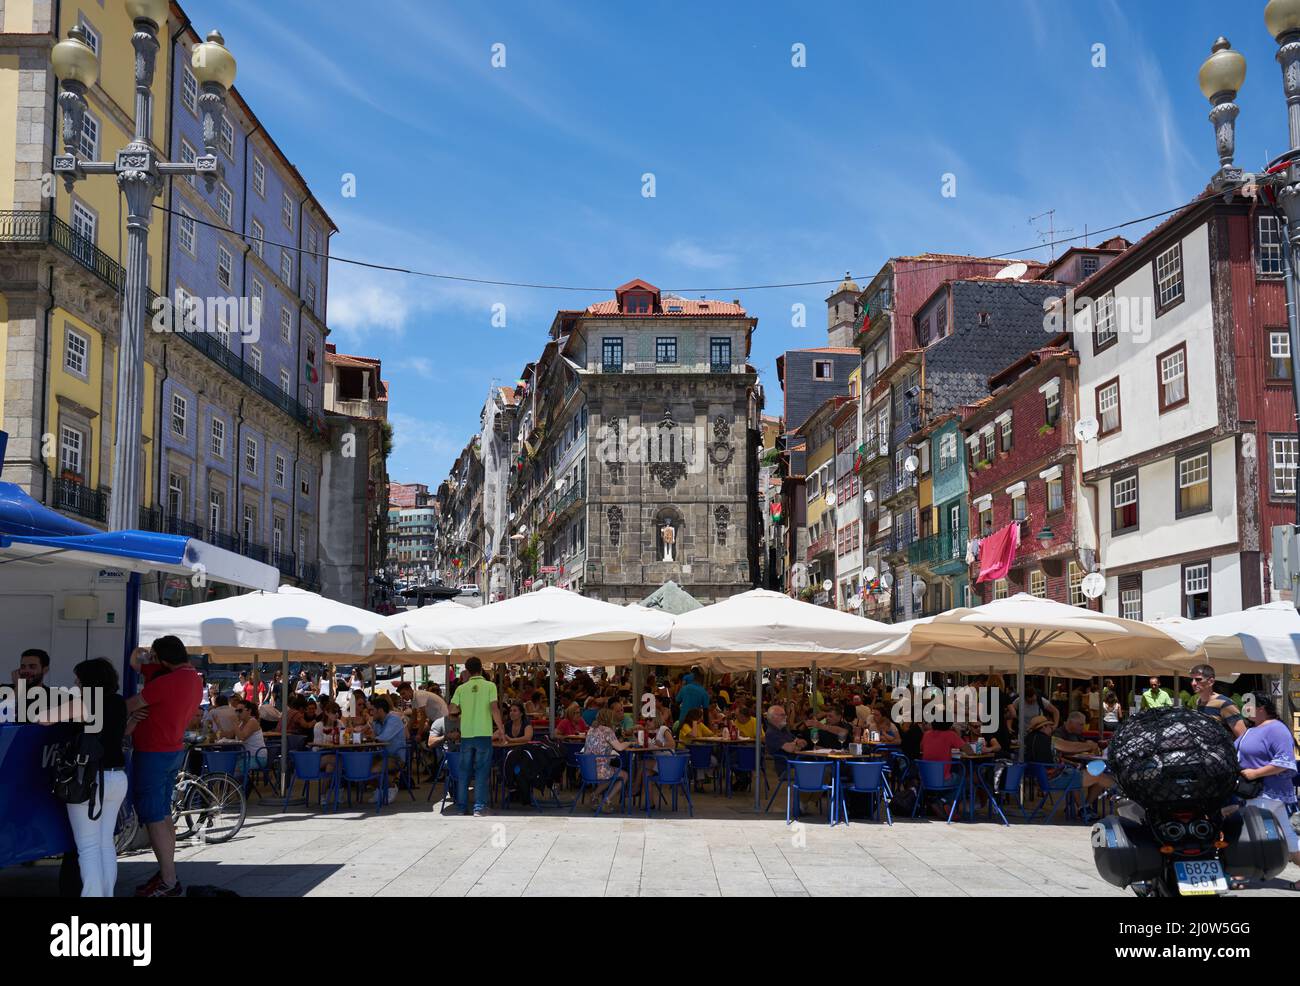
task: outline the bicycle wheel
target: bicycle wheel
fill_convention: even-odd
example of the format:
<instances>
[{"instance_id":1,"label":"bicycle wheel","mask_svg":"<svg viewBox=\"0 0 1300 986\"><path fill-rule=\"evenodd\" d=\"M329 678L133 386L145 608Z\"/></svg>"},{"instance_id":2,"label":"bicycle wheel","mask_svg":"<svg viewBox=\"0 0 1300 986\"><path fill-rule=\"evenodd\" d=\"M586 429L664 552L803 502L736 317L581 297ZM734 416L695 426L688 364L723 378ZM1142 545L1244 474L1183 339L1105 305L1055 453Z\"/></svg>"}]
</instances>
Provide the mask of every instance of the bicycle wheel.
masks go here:
<instances>
[{"instance_id":1,"label":"bicycle wheel","mask_svg":"<svg viewBox=\"0 0 1300 986\"><path fill-rule=\"evenodd\" d=\"M185 800L185 812L192 826L203 841L209 843L222 843L232 838L241 828L246 816L246 803L242 789L235 779L225 774L208 774L193 783Z\"/></svg>"},{"instance_id":2,"label":"bicycle wheel","mask_svg":"<svg viewBox=\"0 0 1300 986\"><path fill-rule=\"evenodd\" d=\"M188 838L193 832L195 827L195 815L186 811L187 803L198 779L187 773L183 773L178 776L173 789L172 800L172 817L178 839Z\"/></svg>"},{"instance_id":3,"label":"bicycle wheel","mask_svg":"<svg viewBox=\"0 0 1300 986\"><path fill-rule=\"evenodd\" d=\"M114 835L115 852L120 855L132 848L139 831L139 819L130 803L124 802L120 808Z\"/></svg>"}]
</instances>

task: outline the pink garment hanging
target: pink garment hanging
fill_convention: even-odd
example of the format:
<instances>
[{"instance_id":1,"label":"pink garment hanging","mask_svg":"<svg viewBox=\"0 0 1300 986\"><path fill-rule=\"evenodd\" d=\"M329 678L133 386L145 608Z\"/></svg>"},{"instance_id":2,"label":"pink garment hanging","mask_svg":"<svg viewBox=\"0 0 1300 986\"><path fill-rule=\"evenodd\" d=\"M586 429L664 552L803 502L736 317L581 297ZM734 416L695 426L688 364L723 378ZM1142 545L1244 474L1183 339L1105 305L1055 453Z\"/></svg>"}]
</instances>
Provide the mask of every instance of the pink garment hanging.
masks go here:
<instances>
[{"instance_id":1,"label":"pink garment hanging","mask_svg":"<svg viewBox=\"0 0 1300 986\"><path fill-rule=\"evenodd\" d=\"M985 582L1005 578L1012 566L1020 544L1020 522L1014 522L982 540L979 553L980 569L977 583Z\"/></svg>"}]
</instances>

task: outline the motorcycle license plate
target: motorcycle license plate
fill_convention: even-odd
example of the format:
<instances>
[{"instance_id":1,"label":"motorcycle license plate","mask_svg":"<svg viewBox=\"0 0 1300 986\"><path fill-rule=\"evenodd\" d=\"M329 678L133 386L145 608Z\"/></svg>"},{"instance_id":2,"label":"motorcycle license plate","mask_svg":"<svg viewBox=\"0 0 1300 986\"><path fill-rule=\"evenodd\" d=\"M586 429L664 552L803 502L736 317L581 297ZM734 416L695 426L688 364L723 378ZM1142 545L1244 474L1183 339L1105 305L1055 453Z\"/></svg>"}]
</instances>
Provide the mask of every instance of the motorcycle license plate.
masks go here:
<instances>
[{"instance_id":1,"label":"motorcycle license plate","mask_svg":"<svg viewBox=\"0 0 1300 986\"><path fill-rule=\"evenodd\" d=\"M1215 860L1175 862L1175 874L1177 879L1179 894L1184 895L1206 895L1227 892L1228 887L1220 861Z\"/></svg>"}]
</instances>

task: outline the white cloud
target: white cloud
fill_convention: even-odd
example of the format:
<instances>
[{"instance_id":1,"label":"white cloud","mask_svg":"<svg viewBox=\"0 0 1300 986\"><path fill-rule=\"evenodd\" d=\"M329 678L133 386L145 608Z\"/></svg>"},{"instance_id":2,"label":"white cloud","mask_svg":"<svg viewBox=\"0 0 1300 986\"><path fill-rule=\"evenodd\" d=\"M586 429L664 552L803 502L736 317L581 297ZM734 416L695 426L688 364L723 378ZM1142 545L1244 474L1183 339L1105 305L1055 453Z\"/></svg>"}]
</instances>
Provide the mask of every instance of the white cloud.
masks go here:
<instances>
[{"instance_id":1,"label":"white cloud","mask_svg":"<svg viewBox=\"0 0 1300 986\"><path fill-rule=\"evenodd\" d=\"M441 476L445 473L455 455L464 447L469 435L457 440L445 423L398 412L390 412L388 419L393 429L393 449L390 470L395 476L416 477ZM429 482L429 478L419 478L418 481Z\"/></svg>"},{"instance_id":2,"label":"white cloud","mask_svg":"<svg viewBox=\"0 0 1300 986\"><path fill-rule=\"evenodd\" d=\"M668 259L680 265L693 269L715 271L733 267L738 259L734 254L710 250L692 241L679 239L666 248L665 255Z\"/></svg>"},{"instance_id":3,"label":"white cloud","mask_svg":"<svg viewBox=\"0 0 1300 986\"><path fill-rule=\"evenodd\" d=\"M401 335L413 309L413 302L403 287L384 284L375 279L362 279L337 277L330 287L329 306L329 317L332 329L353 340L362 340L372 331L378 329Z\"/></svg>"}]
</instances>

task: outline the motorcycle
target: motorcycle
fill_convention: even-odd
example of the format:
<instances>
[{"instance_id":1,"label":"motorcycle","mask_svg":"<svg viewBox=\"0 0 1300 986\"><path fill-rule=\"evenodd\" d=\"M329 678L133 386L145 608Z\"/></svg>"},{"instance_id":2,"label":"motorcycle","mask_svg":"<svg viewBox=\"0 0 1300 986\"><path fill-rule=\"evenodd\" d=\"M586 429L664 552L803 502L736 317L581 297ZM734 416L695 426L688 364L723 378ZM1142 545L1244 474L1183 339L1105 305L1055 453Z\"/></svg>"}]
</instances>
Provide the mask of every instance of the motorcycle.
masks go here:
<instances>
[{"instance_id":1,"label":"motorcycle","mask_svg":"<svg viewBox=\"0 0 1300 986\"><path fill-rule=\"evenodd\" d=\"M1120 790L1114 799L1117 811L1093 824L1091 835L1094 861L1100 875L1111 885L1132 889L1138 897L1222 896L1230 892L1229 879L1259 880L1271 878L1283 870L1287 862L1286 838L1273 814L1259 807L1229 803L1216 809L1156 807L1149 810L1126 798ZM1245 800L1258 795L1259 782L1241 780L1234 797ZM1110 772L1105 761L1095 760L1086 767L1094 776Z\"/></svg>"},{"instance_id":2,"label":"motorcycle","mask_svg":"<svg viewBox=\"0 0 1300 986\"><path fill-rule=\"evenodd\" d=\"M1106 758L1092 761L1084 768L1095 776L1109 775L1113 782L1110 794L1117 810L1092 826L1091 839L1094 861L1100 875L1114 886L1132 889L1139 897L1226 896L1230 879L1261 880L1275 876L1285 868L1288 858L1286 837L1272 812L1243 803L1259 795L1260 783L1242 779L1234 745L1224 729L1215 721L1194 710L1167 708L1140 713L1127 719L1114 734Z\"/></svg>"}]
</instances>

